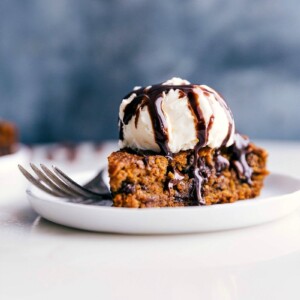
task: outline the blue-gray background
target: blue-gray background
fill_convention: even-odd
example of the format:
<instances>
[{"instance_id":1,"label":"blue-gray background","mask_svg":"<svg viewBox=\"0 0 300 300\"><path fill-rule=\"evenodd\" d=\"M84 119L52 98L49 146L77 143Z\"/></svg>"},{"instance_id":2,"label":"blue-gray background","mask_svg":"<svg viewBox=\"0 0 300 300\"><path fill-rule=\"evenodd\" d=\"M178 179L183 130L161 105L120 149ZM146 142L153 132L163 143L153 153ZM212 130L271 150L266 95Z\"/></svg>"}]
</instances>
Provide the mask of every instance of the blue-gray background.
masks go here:
<instances>
[{"instance_id":1,"label":"blue-gray background","mask_svg":"<svg viewBox=\"0 0 300 300\"><path fill-rule=\"evenodd\" d=\"M223 94L233 111L239 131L256 138L300 139L300 107L299 103L300 89L300 1L252 0L208 0L202 1L190 0L182 1L142 0L112 1L88 0L0 0L0 117L16 122L20 128L23 142L31 143L61 141L98 140L117 138L117 116L119 103L124 95L135 85L146 85L162 81L178 75L195 83L209 84Z\"/></svg>"}]
</instances>

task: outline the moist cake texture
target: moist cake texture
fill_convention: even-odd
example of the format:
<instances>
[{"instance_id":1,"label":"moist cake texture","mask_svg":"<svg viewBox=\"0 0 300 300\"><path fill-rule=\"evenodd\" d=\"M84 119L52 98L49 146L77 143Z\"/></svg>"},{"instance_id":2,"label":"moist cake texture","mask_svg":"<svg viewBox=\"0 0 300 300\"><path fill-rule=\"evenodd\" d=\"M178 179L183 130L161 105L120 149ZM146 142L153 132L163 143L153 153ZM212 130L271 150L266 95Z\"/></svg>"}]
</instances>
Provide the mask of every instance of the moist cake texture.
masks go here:
<instances>
[{"instance_id":1,"label":"moist cake texture","mask_svg":"<svg viewBox=\"0 0 300 300\"><path fill-rule=\"evenodd\" d=\"M193 163L194 156L193 151L183 151L174 155L173 159L169 160L165 156L154 154L133 153L129 150L122 150L111 154L109 158L109 170L111 191L113 197L114 205L120 207L133 207L137 208L150 207L156 207L206 205L234 202L238 200L253 198L259 195L263 184L263 180L268 173L266 166L267 152L251 143L245 149L243 155L245 159L245 165L242 165L233 149L228 149L224 147L219 150L215 150L207 147L200 150L198 154L202 161L201 174L203 179L200 190L201 194L201 204L197 199L196 192L197 188L194 176Z\"/></svg>"}]
</instances>

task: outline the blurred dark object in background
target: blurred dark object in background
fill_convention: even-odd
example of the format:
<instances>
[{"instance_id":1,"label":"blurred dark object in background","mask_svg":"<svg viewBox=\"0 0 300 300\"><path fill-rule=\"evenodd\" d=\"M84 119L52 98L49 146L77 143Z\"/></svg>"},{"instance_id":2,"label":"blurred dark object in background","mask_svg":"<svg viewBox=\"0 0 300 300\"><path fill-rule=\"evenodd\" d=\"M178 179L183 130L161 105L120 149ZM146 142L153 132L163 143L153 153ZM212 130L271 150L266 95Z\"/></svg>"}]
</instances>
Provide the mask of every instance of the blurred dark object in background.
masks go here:
<instances>
[{"instance_id":1,"label":"blurred dark object in background","mask_svg":"<svg viewBox=\"0 0 300 300\"><path fill-rule=\"evenodd\" d=\"M30 143L70 140L75 141L117 139L117 114L120 101L135 85L146 85L163 81L177 75L196 83L208 84L222 93L233 110L238 130L257 138L300 139L299 99L300 89L300 41L299 36L300 20L299 16L300 2L296 1L283 2L267 0L191 1L130 0L126 1L65 0L26 1L5 0L0 2L0 117L16 122L20 129L23 142Z\"/></svg>"},{"instance_id":2,"label":"blurred dark object in background","mask_svg":"<svg viewBox=\"0 0 300 300\"><path fill-rule=\"evenodd\" d=\"M18 131L15 125L11 123L0 119L0 157L5 155L15 153L18 149Z\"/></svg>"}]
</instances>

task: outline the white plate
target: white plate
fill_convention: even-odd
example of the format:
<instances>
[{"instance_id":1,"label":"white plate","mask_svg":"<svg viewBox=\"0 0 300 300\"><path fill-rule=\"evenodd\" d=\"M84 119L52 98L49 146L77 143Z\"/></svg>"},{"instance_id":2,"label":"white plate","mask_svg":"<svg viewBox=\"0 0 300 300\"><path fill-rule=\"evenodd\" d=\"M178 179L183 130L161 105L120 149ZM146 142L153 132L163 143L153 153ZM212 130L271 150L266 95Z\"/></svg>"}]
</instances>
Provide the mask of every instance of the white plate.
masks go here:
<instances>
[{"instance_id":1,"label":"white plate","mask_svg":"<svg viewBox=\"0 0 300 300\"><path fill-rule=\"evenodd\" d=\"M0 173L9 172L13 169L13 170L17 169L17 164L27 163L29 156L29 152L27 147L23 145L19 145L18 149L15 153L6 155L0 156Z\"/></svg>"},{"instance_id":2,"label":"white plate","mask_svg":"<svg viewBox=\"0 0 300 300\"><path fill-rule=\"evenodd\" d=\"M181 233L204 232L233 229L241 228L260 224L275 220L283 217L289 214L298 208L300 204L300 180L287 176L276 174L271 174L266 180L262 195L256 199L239 201L231 204L221 204L209 206L193 207L161 208L153 208L139 209L94 206L79 204L73 204L51 196L43 192L32 186L27 190L29 200L34 210L39 214L46 219L59 224L71 227L90 231L124 233L131 234L168 234ZM83 182L88 181L92 176L85 174L84 178L76 177Z\"/></svg>"}]
</instances>

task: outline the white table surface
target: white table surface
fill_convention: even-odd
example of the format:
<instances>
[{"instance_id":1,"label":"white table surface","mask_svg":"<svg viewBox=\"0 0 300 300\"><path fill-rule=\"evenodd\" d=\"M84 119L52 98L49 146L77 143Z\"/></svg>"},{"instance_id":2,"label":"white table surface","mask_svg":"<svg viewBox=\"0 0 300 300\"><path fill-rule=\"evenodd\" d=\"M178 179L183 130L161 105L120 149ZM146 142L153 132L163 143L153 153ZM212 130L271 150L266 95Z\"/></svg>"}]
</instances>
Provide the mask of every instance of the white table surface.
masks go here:
<instances>
[{"instance_id":1,"label":"white table surface","mask_svg":"<svg viewBox=\"0 0 300 300\"><path fill-rule=\"evenodd\" d=\"M57 225L40 218L29 206L24 190L25 181L16 169L8 181L0 182L0 299L31 299L179 299L300 299L300 210L281 220L259 226L238 230L201 234L158 236L134 236L93 233L76 230ZM300 177L300 143L292 142L259 141L269 152L269 170ZM104 158L116 145L107 144L92 155L88 155L92 147L83 144L75 162L65 162L63 150L57 150L54 156L55 163L68 172L100 168L104 162ZM34 149L31 161L41 162L45 160L45 147Z\"/></svg>"}]
</instances>

